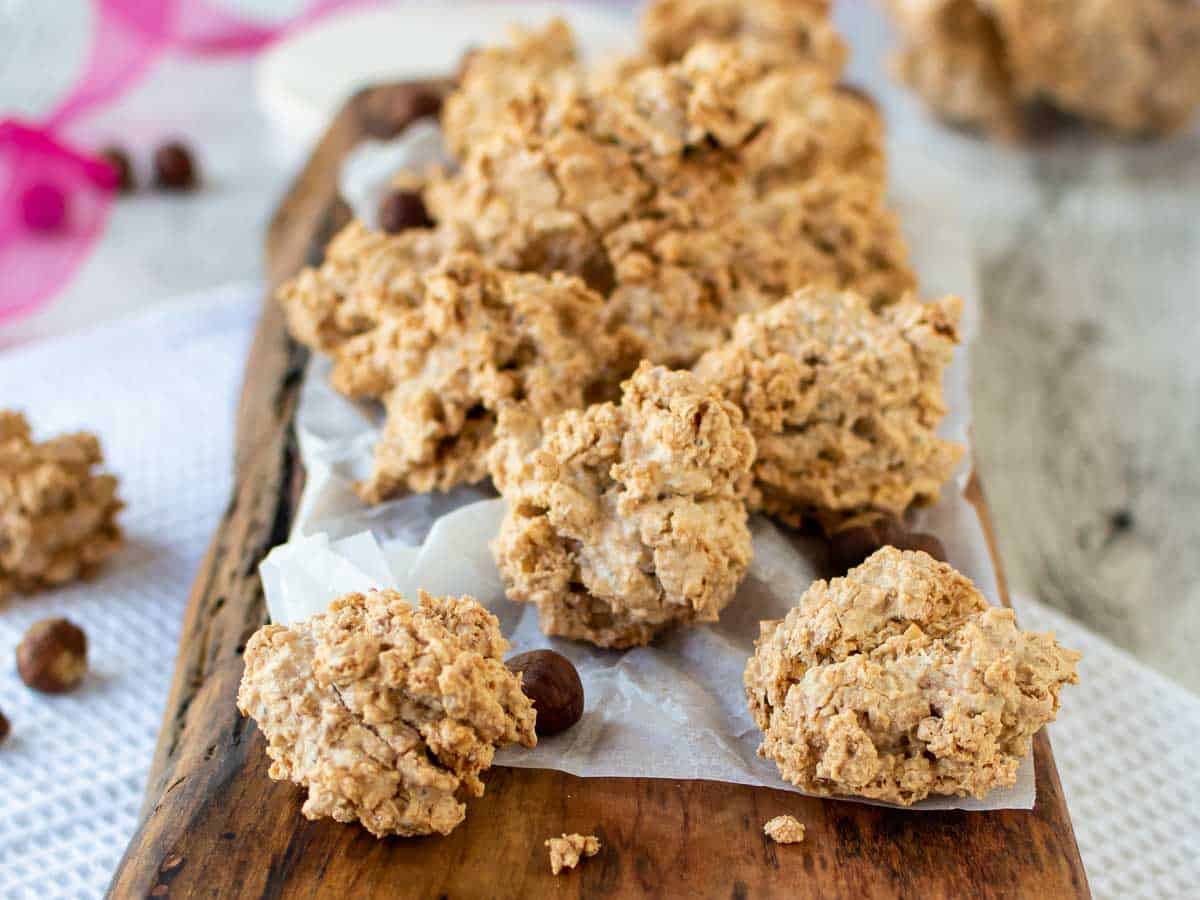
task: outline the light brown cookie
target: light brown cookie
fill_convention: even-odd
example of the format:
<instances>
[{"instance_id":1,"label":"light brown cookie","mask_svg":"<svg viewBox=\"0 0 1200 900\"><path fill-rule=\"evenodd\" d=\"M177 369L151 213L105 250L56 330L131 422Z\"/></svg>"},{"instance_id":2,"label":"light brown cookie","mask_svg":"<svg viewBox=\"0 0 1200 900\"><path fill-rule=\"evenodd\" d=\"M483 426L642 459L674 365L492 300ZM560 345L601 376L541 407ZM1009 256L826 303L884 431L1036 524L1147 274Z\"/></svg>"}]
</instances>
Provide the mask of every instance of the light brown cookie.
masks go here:
<instances>
[{"instance_id":1,"label":"light brown cookie","mask_svg":"<svg viewBox=\"0 0 1200 900\"><path fill-rule=\"evenodd\" d=\"M1200 4L1170 0L1075 0L1069 4L1053 0L980 0L1004 38L1006 64L1012 76L1017 94L1026 102L1044 96L1059 109L1127 134L1177 131L1189 121L1200 101Z\"/></svg>"},{"instance_id":2,"label":"light brown cookie","mask_svg":"<svg viewBox=\"0 0 1200 900\"><path fill-rule=\"evenodd\" d=\"M945 412L941 380L956 343L961 303L956 297L923 304L910 296L876 313L863 296L810 289L800 292L763 312L740 318L730 341L702 357L694 370L742 409L758 446L750 505L794 525L812 517L828 529L865 510L902 514L911 504L934 501L961 457L963 448L939 438L935 432Z\"/></svg>"},{"instance_id":3,"label":"light brown cookie","mask_svg":"<svg viewBox=\"0 0 1200 900\"><path fill-rule=\"evenodd\" d=\"M576 278L560 274L547 277L498 270L471 253L449 257L420 278L409 307L399 304L380 317L376 326L344 342L334 354L333 385L351 397L382 398L387 416L370 478L359 487L361 495L375 503L404 491L445 490L484 479L497 416L503 406L516 404L537 418L586 404L590 392L606 375L617 346L604 332L604 301Z\"/></svg>"},{"instance_id":4,"label":"light brown cookie","mask_svg":"<svg viewBox=\"0 0 1200 900\"><path fill-rule=\"evenodd\" d=\"M117 478L97 471L104 461L97 437L85 432L63 435L40 443L33 440L28 422L21 413L0 409L0 600L14 592L33 592L84 577L123 546L123 537L115 518L123 505L116 495Z\"/></svg>"},{"instance_id":5,"label":"light brown cookie","mask_svg":"<svg viewBox=\"0 0 1200 900\"><path fill-rule=\"evenodd\" d=\"M670 366L690 365L700 353L726 337L737 314L763 308L801 287L814 284L861 289L882 306L915 285L899 229L885 202L883 135L878 113L860 95L838 86L826 72L806 62L763 60L738 43L699 42L678 63L637 65L615 77L595 74L584 83L530 83L507 101L507 118L468 148L460 170L430 179L425 199L435 221L470 235L470 243L497 265L519 270L572 272L609 297L612 331L623 334L627 352L619 374L626 375L641 358Z\"/></svg>"},{"instance_id":6,"label":"light brown cookie","mask_svg":"<svg viewBox=\"0 0 1200 900\"><path fill-rule=\"evenodd\" d=\"M1046 106L1125 134L1168 133L1187 124L1200 101L1200 4L1167 0L1086 0L1064 3L1053 0L889 0L904 41L897 63L898 75L945 118L1010 138L1028 134L1039 106Z\"/></svg>"},{"instance_id":7,"label":"light brown cookie","mask_svg":"<svg viewBox=\"0 0 1200 900\"><path fill-rule=\"evenodd\" d=\"M775 762L784 779L816 795L853 795L907 805L931 795L984 796L993 789L1013 784L1020 761L1029 753L1032 736L1057 714L1061 686L1076 682L1077 653L1061 648L1051 636L1019 631L1011 610L991 607L967 578L924 553L884 547L842 578L815 582L783 620L765 621L744 678L750 709L764 737L758 753Z\"/></svg>"},{"instance_id":8,"label":"light brown cookie","mask_svg":"<svg viewBox=\"0 0 1200 900\"><path fill-rule=\"evenodd\" d=\"M620 649L645 644L667 628L694 622L715 621L734 595L752 556L743 496L755 450L738 410L687 372L673 372L644 363L624 386L622 401L564 413L538 424L527 416L502 414L492 475L509 508L491 548L511 599L537 604L543 632Z\"/></svg>"},{"instance_id":9,"label":"light brown cookie","mask_svg":"<svg viewBox=\"0 0 1200 900\"><path fill-rule=\"evenodd\" d=\"M655 0L646 7L641 24L643 39L649 53L663 63L680 59L695 45L706 40L737 43L750 52L790 61L805 60L826 69L835 79L844 67L847 55L846 47L830 21L830 3L826 0Z\"/></svg>"},{"instance_id":10,"label":"light brown cookie","mask_svg":"<svg viewBox=\"0 0 1200 900\"><path fill-rule=\"evenodd\" d=\"M358 821L375 836L450 833L465 817L463 798L482 795L484 788L478 776L491 765L496 746L508 743L535 746L533 703L521 692L520 681L502 662L508 647L496 619L471 598L432 598L422 592L415 608L393 590L338 597L325 612L288 627L267 624L252 636L245 649L245 669L238 695L239 711L254 718L266 738L272 779L289 780L309 790L302 811L310 820L328 816L342 822Z\"/></svg>"},{"instance_id":11,"label":"light brown cookie","mask_svg":"<svg viewBox=\"0 0 1200 900\"><path fill-rule=\"evenodd\" d=\"M331 353L347 340L374 327L381 317L411 308L422 293L422 276L451 253L470 249L471 244L465 232L453 228L413 229L393 235L369 228L356 219L339 231L326 247L324 262L318 267L307 267L281 285L276 297L285 310L289 331L296 340L315 350Z\"/></svg>"}]
</instances>

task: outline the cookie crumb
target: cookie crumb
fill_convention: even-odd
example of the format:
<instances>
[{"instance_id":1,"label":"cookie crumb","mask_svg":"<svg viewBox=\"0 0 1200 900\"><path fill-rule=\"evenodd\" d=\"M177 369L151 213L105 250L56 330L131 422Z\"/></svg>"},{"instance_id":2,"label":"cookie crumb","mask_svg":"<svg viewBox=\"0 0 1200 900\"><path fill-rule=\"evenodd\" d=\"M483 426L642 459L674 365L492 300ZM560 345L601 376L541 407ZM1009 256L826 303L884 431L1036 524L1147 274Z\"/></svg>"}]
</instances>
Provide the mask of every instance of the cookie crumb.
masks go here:
<instances>
[{"instance_id":1,"label":"cookie crumb","mask_svg":"<svg viewBox=\"0 0 1200 900\"><path fill-rule=\"evenodd\" d=\"M781 844L791 844L803 842L805 835L805 825L799 822L792 815L782 815L773 818L766 822L763 829L765 834L775 842Z\"/></svg>"},{"instance_id":2,"label":"cookie crumb","mask_svg":"<svg viewBox=\"0 0 1200 900\"><path fill-rule=\"evenodd\" d=\"M557 875L564 869L574 869L583 857L595 856L599 852L601 845L599 839L593 835L582 835L577 834L564 834L558 838L551 838L545 841L545 846L549 848L550 862L552 874Z\"/></svg>"}]
</instances>

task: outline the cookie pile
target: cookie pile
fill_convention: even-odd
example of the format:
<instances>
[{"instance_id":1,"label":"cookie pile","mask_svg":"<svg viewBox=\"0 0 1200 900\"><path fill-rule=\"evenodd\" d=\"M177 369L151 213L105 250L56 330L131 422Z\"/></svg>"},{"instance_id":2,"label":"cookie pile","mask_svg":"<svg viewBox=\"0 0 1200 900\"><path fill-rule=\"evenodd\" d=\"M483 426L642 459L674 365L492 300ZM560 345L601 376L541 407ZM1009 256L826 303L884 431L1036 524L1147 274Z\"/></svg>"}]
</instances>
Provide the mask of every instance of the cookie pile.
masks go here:
<instances>
[{"instance_id":1,"label":"cookie pile","mask_svg":"<svg viewBox=\"0 0 1200 900\"><path fill-rule=\"evenodd\" d=\"M584 66L564 22L513 34L510 44L472 52L440 115L453 167L398 174L407 213L385 233L354 221L330 243L324 264L301 272L278 293L294 337L333 359L332 384L347 396L381 401L387 418L361 495L368 503L491 479L508 508L492 551L510 599L536 605L544 633L617 649L646 645L670 630L715 621L733 599L752 559L748 514L760 511L792 526L815 525L826 533L935 501L964 451L936 434L946 412L941 380L959 339L959 299L920 300L897 218L889 207L882 121L870 100L841 82L846 50L830 23L827 0L659 0L646 11L640 50L597 66ZM1010 781L1034 731L1054 715L1059 687L1073 679L1074 657L1047 637L1017 632L1010 613L990 608L963 576L927 555L885 548L844 579L817 583L783 621L767 623L745 678L751 708L783 776L817 793L851 793L908 803L930 793L979 793ZM499 634L482 609L425 598L415 613L397 596L339 599L328 613L289 628L267 627L250 643L240 703L268 734L274 774L309 786L306 814L361 821L376 834L449 831L463 816L458 795L474 793L496 742L534 740L518 685L497 669ZM569 865L588 849L577 842L550 849ZM781 821L777 840L798 840L803 827ZM465 630L444 620L469 614L477 624Z\"/></svg>"},{"instance_id":2,"label":"cookie pile","mask_svg":"<svg viewBox=\"0 0 1200 900\"><path fill-rule=\"evenodd\" d=\"M750 558L744 511L764 511L791 525L813 522L830 531L866 512L895 514L935 499L963 452L935 434L945 411L940 381L958 338L959 301L920 302L895 214L887 207L883 125L871 101L840 83L846 55L822 0L799 3L652 3L645 15L643 49L590 69L581 63L564 22L514 34L510 45L474 51L441 111L441 125L455 167L397 176L407 191L419 190L432 224L385 234L353 222L331 242L324 264L301 272L279 292L294 337L333 358L333 385L348 396L382 400L387 417L371 474L358 488L367 502L483 481L490 474L511 508L494 554L513 598L538 604L546 631L615 647L645 643L671 625L713 619L732 596ZM699 467L693 484L671 484L670 468ZM670 503L688 503L689 517L664 512ZM692 459L688 444L717 437ZM680 410L704 408L690 428ZM623 474L657 469L635 485Z\"/></svg>"},{"instance_id":3,"label":"cookie pile","mask_svg":"<svg viewBox=\"0 0 1200 900\"><path fill-rule=\"evenodd\" d=\"M331 242L324 265L303 271L279 292L295 338L334 358L334 385L350 396L382 399L388 418L372 475L359 488L368 501L484 480L502 406L541 418L618 397L617 386L644 361L676 369L721 370L736 351L728 346L740 316L765 315L785 297L796 307L820 306L820 299L843 293L860 334L833 338L830 368L858 368L860 382L896 365L902 386L819 413L859 443L888 443L872 464L890 484L843 490L858 473L815 455L828 449L814 422L788 415L774 427L788 431L782 450L761 456L754 505L793 523L807 518L826 523L874 506L894 512L935 495L958 457L934 433L941 417L940 376L956 337L957 305L947 300L936 311L941 343L904 354L906 317L922 316L898 221L887 205L882 122L870 101L840 83L845 54L821 2L653 3L645 16L645 49L599 67L582 66L565 23L515 34L512 45L475 51L441 113L445 142L459 162L451 170L409 174L403 183L420 187L433 226L386 234L354 222ZM853 435L896 415L899 404L911 406L901 435ZM837 390L796 385L793 405L838 403ZM877 346L872 360L853 359L856 346ZM808 489L787 487L795 481L827 481ZM772 428L759 414L759 440ZM812 429L812 453L798 448Z\"/></svg>"}]
</instances>

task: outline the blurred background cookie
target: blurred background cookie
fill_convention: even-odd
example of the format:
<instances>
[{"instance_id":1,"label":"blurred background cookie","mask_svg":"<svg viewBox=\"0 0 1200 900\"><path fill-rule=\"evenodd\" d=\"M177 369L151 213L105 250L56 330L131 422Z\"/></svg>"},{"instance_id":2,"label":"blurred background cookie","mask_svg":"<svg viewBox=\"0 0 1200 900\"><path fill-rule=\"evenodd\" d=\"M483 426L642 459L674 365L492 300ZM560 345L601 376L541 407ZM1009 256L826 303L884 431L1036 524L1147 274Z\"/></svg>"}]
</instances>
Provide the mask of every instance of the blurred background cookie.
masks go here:
<instances>
[{"instance_id":1,"label":"blurred background cookie","mask_svg":"<svg viewBox=\"0 0 1200 900\"><path fill-rule=\"evenodd\" d=\"M1173 132L1187 124L1200 100L1200 4L1167 0L1077 0L1065 3L1052 0L887 0L904 41L896 62L897 75L924 99L939 116L1007 138L1023 136L1036 127L1044 107L1130 136Z\"/></svg>"}]
</instances>

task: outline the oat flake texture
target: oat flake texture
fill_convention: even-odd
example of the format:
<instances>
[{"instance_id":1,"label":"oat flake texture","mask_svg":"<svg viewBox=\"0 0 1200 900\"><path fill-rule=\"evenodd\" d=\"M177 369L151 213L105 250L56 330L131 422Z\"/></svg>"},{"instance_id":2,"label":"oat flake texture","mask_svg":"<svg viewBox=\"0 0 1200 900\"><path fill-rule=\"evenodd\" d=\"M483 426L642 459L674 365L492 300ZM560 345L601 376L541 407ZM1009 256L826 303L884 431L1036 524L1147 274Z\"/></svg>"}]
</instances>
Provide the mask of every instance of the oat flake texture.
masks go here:
<instances>
[{"instance_id":1,"label":"oat flake texture","mask_svg":"<svg viewBox=\"0 0 1200 900\"><path fill-rule=\"evenodd\" d=\"M1014 781L1020 759L1029 753L1032 736L1058 713L1061 686L1077 683L1078 653L1060 647L1051 635L1019 631L1012 610L990 606L967 578L924 553L884 547L842 578L816 581L784 619L764 622L744 679L751 712L764 737L759 754L774 761L784 779L816 795L854 795L906 805L932 795L982 796Z\"/></svg>"},{"instance_id":2,"label":"oat flake texture","mask_svg":"<svg viewBox=\"0 0 1200 900\"><path fill-rule=\"evenodd\" d=\"M702 357L694 370L744 411L758 447L750 505L794 525L810 517L829 529L863 511L881 511L900 516L911 504L933 502L958 464L964 448L938 437L936 430L945 414L942 381L956 344L961 301L952 297L925 304L908 296L876 313L864 297L848 292L804 290L758 314L741 317L730 340Z\"/></svg>"},{"instance_id":3,"label":"oat flake texture","mask_svg":"<svg viewBox=\"0 0 1200 900\"><path fill-rule=\"evenodd\" d=\"M86 432L67 434L41 442L34 442L27 418L17 411L0 410L0 602L14 592L27 593L59 585L89 574L121 547L124 539L115 519L123 505L117 496L117 478L99 470L104 462L98 437Z\"/></svg>"},{"instance_id":4,"label":"oat flake texture","mask_svg":"<svg viewBox=\"0 0 1200 900\"><path fill-rule=\"evenodd\" d=\"M1200 102L1200 4L1167 0L1074 0L1066 3L1049 0L888 0L904 42L896 67L900 78L921 95L937 113L952 121L974 125L1003 137L1018 137L1025 131L1030 110L1039 102L1126 135L1174 132L1186 125Z\"/></svg>"},{"instance_id":5,"label":"oat flake texture","mask_svg":"<svg viewBox=\"0 0 1200 900\"><path fill-rule=\"evenodd\" d=\"M375 836L449 833L465 818L465 798L484 794L479 774L489 768L497 745L509 743L535 745L533 704L520 690L520 679L502 664L508 644L501 636L496 618L471 598L433 598L422 592L415 607L393 590L347 595L334 600L327 612L290 626L266 625L247 642L244 673L238 696L239 710L254 718L267 739L271 778L292 781L308 789L302 813L311 820L327 816L342 822L358 821Z\"/></svg>"},{"instance_id":6,"label":"oat flake texture","mask_svg":"<svg viewBox=\"0 0 1200 900\"><path fill-rule=\"evenodd\" d=\"M752 439L739 410L691 374L644 364L623 387L623 400L565 413L544 422L544 430L527 418L501 419L500 437L493 458L493 477L509 508L492 548L510 599L537 604L543 632L616 648L643 645L668 627L715 620L733 597L751 559L751 543L743 497L754 452Z\"/></svg>"}]
</instances>

